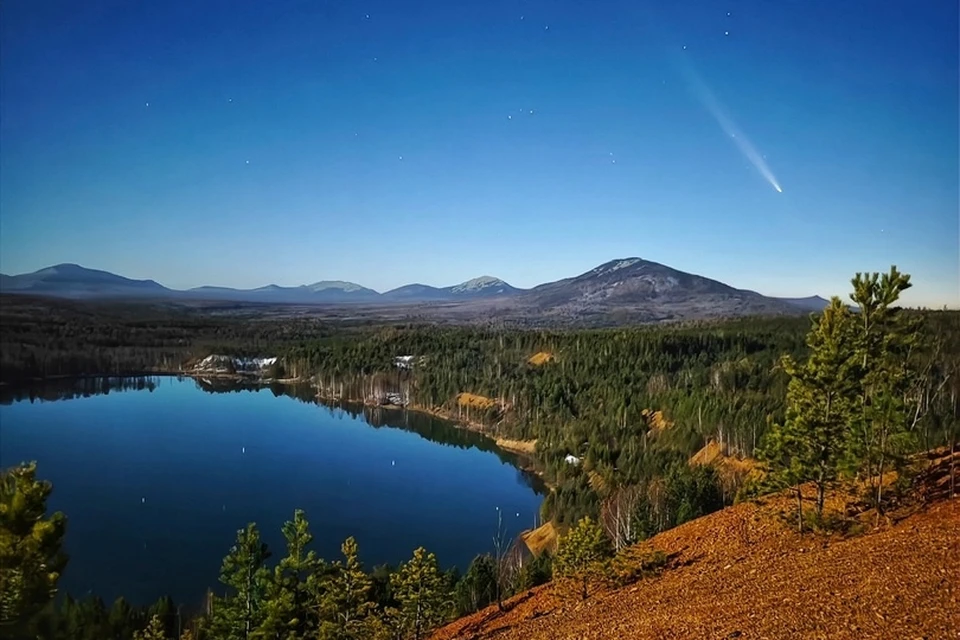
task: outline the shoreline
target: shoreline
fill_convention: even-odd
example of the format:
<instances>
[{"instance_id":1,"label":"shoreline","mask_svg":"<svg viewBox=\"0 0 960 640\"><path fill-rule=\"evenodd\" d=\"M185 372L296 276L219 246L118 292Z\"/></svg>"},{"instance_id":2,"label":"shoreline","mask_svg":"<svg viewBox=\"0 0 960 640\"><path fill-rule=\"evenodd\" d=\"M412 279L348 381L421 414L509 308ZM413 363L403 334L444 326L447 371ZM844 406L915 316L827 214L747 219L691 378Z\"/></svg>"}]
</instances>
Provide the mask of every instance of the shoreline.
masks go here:
<instances>
[{"instance_id":1,"label":"shoreline","mask_svg":"<svg viewBox=\"0 0 960 640\"><path fill-rule=\"evenodd\" d=\"M517 457L517 469L536 476L551 493L557 488L544 477L543 471L537 468L533 441L514 440L491 434L483 424L471 420L463 419L446 410L413 404L404 405L382 404L371 401L325 395L310 382L310 378L264 378L254 374L219 372L203 372L176 370L153 370L134 373L86 374L65 374L25 379L14 382L3 381L3 386L14 388L74 379L168 377L219 380L228 380L262 386L277 384L288 386L309 385L316 391L314 398L318 401L328 403L343 403L394 410L410 411L445 421L455 428L475 432L489 440L498 448Z\"/></svg>"},{"instance_id":2,"label":"shoreline","mask_svg":"<svg viewBox=\"0 0 960 640\"><path fill-rule=\"evenodd\" d=\"M393 410L408 411L432 417L449 423L455 428L470 431L478 434L489 440L499 449L517 456L518 463L517 468L522 471L536 476L551 493L555 492L556 488L554 484L546 479L542 470L537 467L533 449L529 443L537 441L526 441L506 439L489 433L483 425L474 421L460 419L451 413L437 408L431 408L411 403L406 405L382 404L364 400L328 396L319 391L314 395L318 401L361 405L367 407Z\"/></svg>"}]
</instances>

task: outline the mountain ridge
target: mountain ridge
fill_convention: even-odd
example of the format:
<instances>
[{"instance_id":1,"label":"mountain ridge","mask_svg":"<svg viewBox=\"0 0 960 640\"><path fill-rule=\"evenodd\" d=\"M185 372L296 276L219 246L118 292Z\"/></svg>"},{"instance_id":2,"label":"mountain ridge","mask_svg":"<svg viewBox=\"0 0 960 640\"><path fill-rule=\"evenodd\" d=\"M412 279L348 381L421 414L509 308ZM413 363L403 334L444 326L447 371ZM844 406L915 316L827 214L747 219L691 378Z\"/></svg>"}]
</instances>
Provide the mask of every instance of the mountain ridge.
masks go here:
<instances>
[{"instance_id":1,"label":"mountain ridge","mask_svg":"<svg viewBox=\"0 0 960 640\"><path fill-rule=\"evenodd\" d=\"M581 274L525 289L514 287L502 279L486 275L443 288L417 283L402 286L382 293L353 282L338 280L323 280L297 286L268 285L251 289L205 285L184 290L168 288L153 280L136 280L104 271L69 263L51 266L32 273L0 276L0 292L33 294L75 299L96 298L171 298L180 300L246 302L278 304L325 304L410 305L439 303L492 305L501 315L515 312L557 318L626 313L640 321L647 321L772 313L795 313L822 308L827 302L816 295L806 298L773 298L637 257L611 260Z\"/></svg>"}]
</instances>

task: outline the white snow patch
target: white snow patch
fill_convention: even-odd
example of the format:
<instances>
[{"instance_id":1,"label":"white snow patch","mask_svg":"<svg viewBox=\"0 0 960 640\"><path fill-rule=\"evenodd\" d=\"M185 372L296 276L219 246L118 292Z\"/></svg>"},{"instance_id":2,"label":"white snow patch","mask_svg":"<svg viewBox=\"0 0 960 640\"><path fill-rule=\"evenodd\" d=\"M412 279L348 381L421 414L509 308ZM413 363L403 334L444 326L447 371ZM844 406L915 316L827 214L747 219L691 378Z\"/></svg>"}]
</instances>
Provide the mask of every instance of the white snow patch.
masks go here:
<instances>
[{"instance_id":1,"label":"white snow patch","mask_svg":"<svg viewBox=\"0 0 960 640\"><path fill-rule=\"evenodd\" d=\"M506 283L500 279L488 276L483 276L466 281L451 288L451 292L458 293L483 290L492 287L502 287L498 292L503 292Z\"/></svg>"}]
</instances>

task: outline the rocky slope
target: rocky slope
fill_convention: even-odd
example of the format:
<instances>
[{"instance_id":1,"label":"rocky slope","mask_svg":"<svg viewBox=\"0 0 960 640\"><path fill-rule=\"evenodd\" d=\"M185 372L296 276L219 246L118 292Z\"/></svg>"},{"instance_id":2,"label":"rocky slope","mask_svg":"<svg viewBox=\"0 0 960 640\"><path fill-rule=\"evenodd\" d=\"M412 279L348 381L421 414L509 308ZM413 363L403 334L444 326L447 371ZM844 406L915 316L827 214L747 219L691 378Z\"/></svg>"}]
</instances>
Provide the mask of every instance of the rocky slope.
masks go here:
<instances>
[{"instance_id":1,"label":"rocky slope","mask_svg":"<svg viewBox=\"0 0 960 640\"><path fill-rule=\"evenodd\" d=\"M784 523L781 513L790 509L790 498L780 496L734 506L654 537L651 544L669 554L669 567L660 575L617 590L598 592L584 602L558 599L551 584L514 597L502 615L495 606L446 626L434 635L435 640L495 638L499 640L645 638L832 638L957 638L960 628L960 500L943 497L949 483L947 457L942 455L927 475L918 502L901 509L874 529L855 537L800 535Z\"/></svg>"}]
</instances>

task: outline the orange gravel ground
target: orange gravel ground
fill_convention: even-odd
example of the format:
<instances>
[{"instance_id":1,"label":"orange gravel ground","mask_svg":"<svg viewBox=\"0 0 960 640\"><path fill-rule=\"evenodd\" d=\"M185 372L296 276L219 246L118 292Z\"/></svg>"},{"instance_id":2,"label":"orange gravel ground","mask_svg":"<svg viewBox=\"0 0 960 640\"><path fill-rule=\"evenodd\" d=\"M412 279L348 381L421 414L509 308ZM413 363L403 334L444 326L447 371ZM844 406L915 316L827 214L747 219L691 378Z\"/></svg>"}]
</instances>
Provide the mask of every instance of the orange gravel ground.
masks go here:
<instances>
[{"instance_id":1,"label":"orange gravel ground","mask_svg":"<svg viewBox=\"0 0 960 640\"><path fill-rule=\"evenodd\" d=\"M931 498L934 492L924 488L925 500L896 522L884 522L881 527L854 538L826 537L810 533L800 536L785 523L781 514L792 503L781 495L756 503L743 503L677 527L650 540L670 557L669 567L663 574L617 590L597 592L584 602L555 598L551 584L515 596L501 615L494 606L442 628L434 636L435 640L482 638L533 640L624 638L677 639L714 638L945 639L960 638L960 498ZM940 457L936 481L942 490L946 457Z\"/></svg>"}]
</instances>

